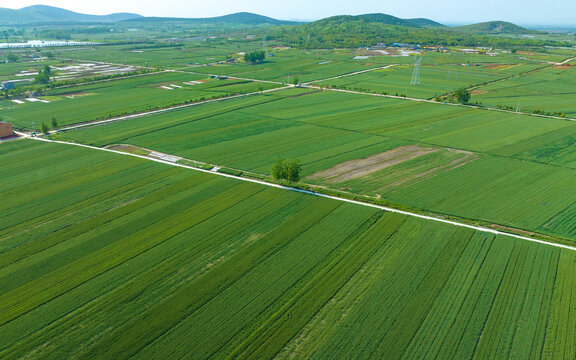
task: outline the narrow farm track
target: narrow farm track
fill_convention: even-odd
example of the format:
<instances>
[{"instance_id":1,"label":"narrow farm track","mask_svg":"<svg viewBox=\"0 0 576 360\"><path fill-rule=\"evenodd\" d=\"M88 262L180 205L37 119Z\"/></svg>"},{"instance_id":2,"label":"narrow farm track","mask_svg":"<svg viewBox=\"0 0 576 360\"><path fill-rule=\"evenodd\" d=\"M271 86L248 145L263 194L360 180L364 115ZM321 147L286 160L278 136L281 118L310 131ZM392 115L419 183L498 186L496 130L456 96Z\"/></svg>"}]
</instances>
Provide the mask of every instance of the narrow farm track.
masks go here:
<instances>
[{"instance_id":1,"label":"narrow farm track","mask_svg":"<svg viewBox=\"0 0 576 360\"><path fill-rule=\"evenodd\" d=\"M479 226L476 226L460 222L415 213L396 209L384 206L376 205L318 193L289 187L257 180L244 178L212 171L200 169L167 161L162 159L122 152L115 150L68 142L51 140L37 137L30 137L28 134L22 133L17 134L23 137L31 140L75 146L133 157L139 158L176 167L182 168L238 180L280 189L319 197L376 209L388 212L395 213L426 220L474 230L492 234L505 236L529 242L568 250L572 251L576 251L576 247L536 239Z\"/></svg>"},{"instance_id":2,"label":"narrow farm track","mask_svg":"<svg viewBox=\"0 0 576 360\"><path fill-rule=\"evenodd\" d=\"M241 80L254 82L272 84L281 85L285 85L285 83L277 81L264 80L247 78L225 75L229 78L227 79L237 80ZM221 75L213 74L190 71L178 70L167 70L167 72L177 72L187 74L205 75L208 76L223 76Z\"/></svg>"},{"instance_id":3,"label":"narrow farm track","mask_svg":"<svg viewBox=\"0 0 576 360\"><path fill-rule=\"evenodd\" d=\"M77 130L77 129L102 125L139 118L147 116L156 115L168 112L214 103L256 95L261 94L269 93L293 87L294 86L286 86L284 87L244 94L235 95L222 98L203 101L190 104L179 105L172 107L140 113L104 120L97 121L64 127L56 131L52 131L49 133L55 133L63 131Z\"/></svg>"},{"instance_id":4,"label":"narrow farm track","mask_svg":"<svg viewBox=\"0 0 576 360\"><path fill-rule=\"evenodd\" d=\"M506 113L518 115L530 116L570 121L576 121L576 118L563 117L548 115L525 113L502 109L475 106L471 105L448 103L442 103L432 100L416 98L404 97L366 92L355 91L353 90L334 89L326 88L322 89L320 86L314 85L305 86L305 88L320 89L327 91L332 91L336 92L370 96L403 100L440 105L461 107L465 108Z\"/></svg>"},{"instance_id":5,"label":"narrow farm track","mask_svg":"<svg viewBox=\"0 0 576 360\"><path fill-rule=\"evenodd\" d=\"M396 66L396 64L392 64L390 65L384 66L360 71L346 74L344 74L329 78L316 80L309 82L310 83L314 83L333 80L351 76L358 75L378 70L382 70L390 68L394 66Z\"/></svg>"},{"instance_id":6,"label":"narrow farm track","mask_svg":"<svg viewBox=\"0 0 576 360\"><path fill-rule=\"evenodd\" d=\"M561 117L548 115L524 113L509 110L474 106L470 105L446 103L440 103L434 100L390 95L350 90L326 88L319 85L312 85L315 83L332 80L379 70L387 69L397 65L395 64L384 66L336 76L331 78L314 80L300 87L306 88L370 96L419 102L442 105L454 106L513 114L520 115L524 115L561 120L576 121L576 118ZM296 87L295 85L290 84L279 88L245 94L241 94L214 100L208 100L192 104L179 105L163 109L140 113L109 119L96 121L65 127L51 133L74 130L87 127L97 126L149 116L198 106L260 94L273 92ZM554 65L546 66L521 74L514 75L503 79L499 79L490 83L500 82L530 74L552 66L561 65L571 62L576 58L570 58ZM232 76L228 76L229 79L240 80L279 85L286 85L280 82L238 77ZM212 76L217 75L177 70L165 70L158 73L178 72L190 74L198 74ZM136 77L157 74L156 73L148 74L135 75ZM469 88L474 89L487 84L476 86ZM102 64L121 65L123 64L104 63Z\"/></svg>"}]
</instances>

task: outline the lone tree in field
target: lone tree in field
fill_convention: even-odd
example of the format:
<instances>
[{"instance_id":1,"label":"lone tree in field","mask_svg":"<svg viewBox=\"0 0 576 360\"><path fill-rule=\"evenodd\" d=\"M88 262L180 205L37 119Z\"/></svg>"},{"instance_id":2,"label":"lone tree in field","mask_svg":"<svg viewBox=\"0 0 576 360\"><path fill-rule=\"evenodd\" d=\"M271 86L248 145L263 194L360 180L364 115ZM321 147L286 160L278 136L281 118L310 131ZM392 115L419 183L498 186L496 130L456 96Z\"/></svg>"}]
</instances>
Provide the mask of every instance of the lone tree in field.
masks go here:
<instances>
[{"instance_id":1,"label":"lone tree in field","mask_svg":"<svg viewBox=\"0 0 576 360\"><path fill-rule=\"evenodd\" d=\"M467 104L469 101L471 97L471 95L469 91L465 88L461 88L456 91L455 94L454 94L459 104Z\"/></svg>"},{"instance_id":2,"label":"lone tree in field","mask_svg":"<svg viewBox=\"0 0 576 360\"><path fill-rule=\"evenodd\" d=\"M302 166L299 160L295 159L284 159L278 158L275 162L272 167L271 172L271 176L276 179L281 180L287 180L293 182L298 182L301 178L300 174Z\"/></svg>"},{"instance_id":3,"label":"lone tree in field","mask_svg":"<svg viewBox=\"0 0 576 360\"><path fill-rule=\"evenodd\" d=\"M54 117L52 117L51 122L53 129L57 129L58 125L57 119Z\"/></svg>"},{"instance_id":4,"label":"lone tree in field","mask_svg":"<svg viewBox=\"0 0 576 360\"><path fill-rule=\"evenodd\" d=\"M266 56L265 52L263 51L256 51L252 52L248 52L244 55L244 59L246 63L249 63L253 65L259 63L263 62Z\"/></svg>"},{"instance_id":5,"label":"lone tree in field","mask_svg":"<svg viewBox=\"0 0 576 360\"><path fill-rule=\"evenodd\" d=\"M43 122L42 125L42 133L46 134L47 136L49 133L49 129L47 125L45 125L47 124Z\"/></svg>"}]
</instances>

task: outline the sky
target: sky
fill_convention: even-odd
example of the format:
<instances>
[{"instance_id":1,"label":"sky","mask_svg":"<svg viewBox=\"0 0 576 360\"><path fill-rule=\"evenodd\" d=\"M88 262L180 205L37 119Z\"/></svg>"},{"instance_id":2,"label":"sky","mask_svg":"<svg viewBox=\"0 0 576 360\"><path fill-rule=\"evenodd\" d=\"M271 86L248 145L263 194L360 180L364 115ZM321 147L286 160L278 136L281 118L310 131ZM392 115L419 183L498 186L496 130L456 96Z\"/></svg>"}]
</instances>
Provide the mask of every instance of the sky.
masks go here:
<instances>
[{"instance_id":1,"label":"sky","mask_svg":"<svg viewBox=\"0 0 576 360\"><path fill-rule=\"evenodd\" d=\"M426 17L447 24L462 24L496 20L508 21L526 25L530 24L571 25L576 27L576 0L435 0L345 0L283 0L151 0L13 0L0 0L0 7L16 9L39 4L59 7L82 13L102 15L117 12L132 12L147 16L178 17L213 17L243 11L252 12L284 20L314 20L335 15L355 15L369 13L384 13L404 18Z\"/></svg>"}]
</instances>

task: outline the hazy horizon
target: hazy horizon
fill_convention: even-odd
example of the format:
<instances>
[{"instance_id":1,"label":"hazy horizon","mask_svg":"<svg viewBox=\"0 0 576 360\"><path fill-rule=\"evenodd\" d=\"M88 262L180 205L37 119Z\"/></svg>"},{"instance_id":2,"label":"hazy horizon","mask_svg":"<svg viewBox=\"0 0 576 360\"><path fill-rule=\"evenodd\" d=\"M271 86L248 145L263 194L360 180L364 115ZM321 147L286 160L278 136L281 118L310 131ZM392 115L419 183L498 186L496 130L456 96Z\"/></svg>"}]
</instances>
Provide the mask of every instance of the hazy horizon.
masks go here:
<instances>
[{"instance_id":1,"label":"hazy horizon","mask_svg":"<svg viewBox=\"0 0 576 360\"><path fill-rule=\"evenodd\" d=\"M374 0L361 0L353 2L338 1L329 3L294 0L288 3L274 3L257 0L246 0L241 2L228 0L220 0L217 4L197 1L166 0L161 3L145 3L136 0L112 1L108 0L79 2L72 0L48 0L42 1L26 0L12 1L0 0L0 7L18 9L33 5L48 5L86 14L103 15L120 12L130 12L145 16L198 18L219 16L239 12L251 12L284 20L294 20L311 21L335 15L356 15L370 13L384 13L403 18L427 18L450 25L463 24L499 20L528 25L576 26L573 16L576 12L576 0L556 0L552 3L535 0L511 0L506 2L491 0L475 3L465 3L455 0L447 0L440 3L423 0L407 0L400 3Z\"/></svg>"}]
</instances>

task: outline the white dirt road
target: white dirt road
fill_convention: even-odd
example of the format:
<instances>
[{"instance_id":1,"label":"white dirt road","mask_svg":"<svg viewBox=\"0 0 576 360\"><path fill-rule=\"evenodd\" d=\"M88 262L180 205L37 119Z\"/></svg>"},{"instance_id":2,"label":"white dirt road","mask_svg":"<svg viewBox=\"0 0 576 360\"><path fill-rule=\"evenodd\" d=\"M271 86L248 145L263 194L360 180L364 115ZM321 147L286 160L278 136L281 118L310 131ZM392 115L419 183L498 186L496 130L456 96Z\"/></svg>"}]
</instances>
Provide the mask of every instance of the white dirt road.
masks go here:
<instances>
[{"instance_id":1,"label":"white dirt road","mask_svg":"<svg viewBox=\"0 0 576 360\"><path fill-rule=\"evenodd\" d=\"M86 148L99 151L103 151L128 156L139 158L164 164L210 174L258 184L265 186L286 190L329 199L377 209L388 212L395 213L426 220L474 230L513 238L537 244L564 249L572 251L576 251L576 247L554 243L505 232L492 229L440 218L432 216L428 216L401 210L337 197L299 189L269 183L262 181L239 177L209 170L204 170L156 158L145 156L127 153L109 149L95 147L81 144L57 141L36 137L31 137L25 133L17 133L22 137L50 143L56 143Z\"/></svg>"}]
</instances>

